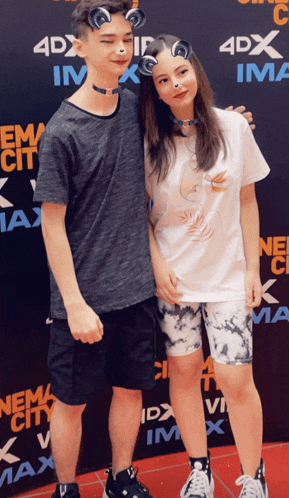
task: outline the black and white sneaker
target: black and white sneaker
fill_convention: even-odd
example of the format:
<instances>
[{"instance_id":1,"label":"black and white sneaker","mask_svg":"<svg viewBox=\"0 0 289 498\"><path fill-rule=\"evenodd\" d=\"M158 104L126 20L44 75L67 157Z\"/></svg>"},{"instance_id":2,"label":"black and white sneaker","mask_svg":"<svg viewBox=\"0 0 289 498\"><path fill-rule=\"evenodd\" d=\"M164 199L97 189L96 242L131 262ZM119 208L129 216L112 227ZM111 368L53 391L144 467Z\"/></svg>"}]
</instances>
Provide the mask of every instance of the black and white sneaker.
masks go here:
<instances>
[{"instance_id":1,"label":"black and white sneaker","mask_svg":"<svg viewBox=\"0 0 289 498\"><path fill-rule=\"evenodd\" d=\"M51 498L80 498L79 489L77 483L71 483L67 484L57 484L56 489L54 493Z\"/></svg>"},{"instance_id":2,"label":"black and white sneaker","mask_svg":"<svg viewBox=\"0 0 289 498\"><path fill-rule=\"evenodd\" d=\"M236 485L243 485L239 498L268 498L268 491L265 479L265 466L263 461L261 458L261 463L257 470L254 478L247 475L243 475L235 481Z\"/></svg>"},{"instance_id":3,"label":"black and white sneaker","mask_svg":"<svg viewBox=\"0 0 289 498\"><path fill-rule=\"evenodd\" d=\"M190 458L192 470L185 484L182 489L180 494L181 498L213 498L214 494L214 482L213 477L211 473L210 466L210 456L208 452L208 457L196 459Z\"/></svg>"},{"instance_id":4,"label":"black and white sneaker","mask_svg":"<svg viewBox=\"0 0 289 498\"><path fill-rule=\"evenodd\" d=\"M109 471L105 490L103 493L103 498L153 498L149 493L137 479L132 466L120 472L116 475L116 479L114 481L111 468Z\"/></svg>"}]
</instances>

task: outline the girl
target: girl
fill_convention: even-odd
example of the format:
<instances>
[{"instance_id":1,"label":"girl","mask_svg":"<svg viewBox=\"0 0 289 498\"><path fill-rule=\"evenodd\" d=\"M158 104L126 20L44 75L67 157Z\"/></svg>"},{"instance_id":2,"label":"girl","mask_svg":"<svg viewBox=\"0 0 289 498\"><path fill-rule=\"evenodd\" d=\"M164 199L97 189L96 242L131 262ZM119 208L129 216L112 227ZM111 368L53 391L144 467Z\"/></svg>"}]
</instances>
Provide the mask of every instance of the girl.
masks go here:
<instances>
[{"instance_id":1,"label":"girl","mask_svg":"<svg viewBox=\"0 0 289 498\"><path fill-rule=\"evenodd\" d=\"M145 125L146 147L146 182L148 195L152 202L150 217L150 234L151 250L157 290L161 329L167 334L166 344L170 373L170 396L177 424L190 459L192 470L181 491L181 498L212 498L214 489L206 438L206 429L200 382L203 364L201 337L201 314L204 319L214 365L216 379L226 399L232 429L242 466L243 475L235 482L243 487L239 498L269 498L264 475L264 464L261 458L262 434L262 407L252 376L252 308L260 304L262 289L259 274L259 219L254 184L268 174L269 168L256 144L247 121L237 113L224 111L213 107L212 91L202 66L188 43L167 35L160 35L150 44L140 62L141 80L140 106Z\"/></svg>"}]
</instances>

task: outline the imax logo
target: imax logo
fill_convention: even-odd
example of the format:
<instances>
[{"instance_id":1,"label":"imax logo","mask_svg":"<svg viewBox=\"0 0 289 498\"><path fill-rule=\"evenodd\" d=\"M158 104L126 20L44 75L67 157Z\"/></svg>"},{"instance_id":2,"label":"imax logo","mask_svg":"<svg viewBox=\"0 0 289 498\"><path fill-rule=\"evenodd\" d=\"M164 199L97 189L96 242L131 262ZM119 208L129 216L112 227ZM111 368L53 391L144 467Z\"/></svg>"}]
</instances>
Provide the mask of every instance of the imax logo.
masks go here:
<instances>
[{"instance_id":1,"label":"imax logo","mask_svg":"<svg viewBox=\"0 0 289 498\"><path fill-rule=\"evenodd\" d=\"M147 445L158 444L161 442L168 442L172 440L180 440L181 438L179 430L177 425L173 425L167 433L166 427L162 427L150 430L147 431ZM220 435L225 433L221 427L222 423L227 419L220 419L215 422L210 421L206 421L207 427L207 436L211 435L214 431L215 432Z\"/></svg>"},{"instance_id":2,"label":"imax logo","mask_svg":"<svg viewBox=\"0 0 289 498\"><path fill-rule=\"evenodd\" d=\"M57 66L53 66L54 80L54 86L62 86L60 85L68 86L71 84L81 85L85 78L87 70L87 66L83 65L78 72L72 65L65 65L61 66L55 65ZM123 76L119 79L119 83L125 83L130 78L134 83L139 84L140 82L139 78L135 73L138 68L138 64L134 64L126 70Z\"/></svg>"},{"instance_id":3,"label":"imax logo","mask_svg":"<svg viewBox=\"0 0 289 498\"><path fill-rule=\"evenodd\" d=\"M253 80L253 75L258 82L262 82L266 80L269 82L279 82L283 80L289 78L289 62L284 62L280 68L276 68L276 63L266 63L261 69L255 63L241 64L237 64L237 82L240 83L246 82L250 84Z\"/></svg>"},{"instance_id":4,"label":"imax logo","mask_svg":"<svg viewBox=\"0 0 289 498\"><path fill-rule=\"evenodd\" d=\"M259 56L262 52L266 52L269 57L273 59L282 59L283 57L277 50L273 48L270 44L275 37L281 32L277 30L272 30L264 39L258 34L254 34L250 35L253 40L258 43L249 53L248 55L255 56ZM220 52L228 52L233 55L237 52L248 52L252 47L252 42L250 38L246 36L239 36L235 37L233 36L218 48Z\"/></svg>"},{"instance_id":5,"label":"imax logo","mask_svg":"<svg viewBox=\"0 0 289 498\"><path fill-rule=\"evenodd\" d=\"M40 468L34 468L30 462L24 462L20 464L17 470L13 467L9 467L4 470L0 477L0 488L5 484L9 485L13 483L18 482L21 478L29 476L32 477L36 475L42 474L47 469L54 469L54 465L52 455L48 458L41 456L37 458L41 465Z\"/></svg>"}]
</instances>

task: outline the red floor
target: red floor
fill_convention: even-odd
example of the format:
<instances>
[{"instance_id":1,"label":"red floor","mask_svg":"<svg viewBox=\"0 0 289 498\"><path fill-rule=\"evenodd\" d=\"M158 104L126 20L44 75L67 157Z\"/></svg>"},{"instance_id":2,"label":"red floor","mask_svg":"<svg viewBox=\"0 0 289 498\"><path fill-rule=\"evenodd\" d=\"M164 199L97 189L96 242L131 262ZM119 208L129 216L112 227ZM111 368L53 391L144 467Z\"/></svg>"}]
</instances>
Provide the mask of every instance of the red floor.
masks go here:
<instances>
[{"instance_id":1,"label":"red floor","mask_svg":"<svg viewBox=\"0 0 289 498\"><path fill-rule=\"evenodd\" d=\"M186 453L178 453L135 462L133 466L139 469L138 477L149 489L154 498L179 498L179 492L189 473L188 459ZM240 474L240 465L235 446L224 447L211 449L211 462L215 483L215 498L225 498L238 497L242 489L233 484ZM263 456L266 466L266 476L269 492L269 498L289 498L289 443L272 443L263 445ZM81 498L101 498L106 478L104 470L78 476L77 481L80 486ZM16 496L30 498L50 498L54 488L54 484Z\"/></svg>"}]
</instances>

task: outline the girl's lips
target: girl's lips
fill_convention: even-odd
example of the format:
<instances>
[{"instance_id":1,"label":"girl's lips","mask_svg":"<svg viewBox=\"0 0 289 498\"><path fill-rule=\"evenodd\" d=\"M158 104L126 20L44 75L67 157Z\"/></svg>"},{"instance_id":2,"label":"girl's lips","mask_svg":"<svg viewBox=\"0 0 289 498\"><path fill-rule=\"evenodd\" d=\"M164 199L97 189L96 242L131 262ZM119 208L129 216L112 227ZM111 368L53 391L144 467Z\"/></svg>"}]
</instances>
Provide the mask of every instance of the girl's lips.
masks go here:
<instances>
[{"instance_id":1,"label":"girl's lips","mask_svg":"<svg viewBox=\"0 0 289 498\"><path fill-rule=\"evenodd\" d=\"M175 96L174 98L183 98L187 93L187 91L185 91Z\"/></svg>"}]
</instances>

